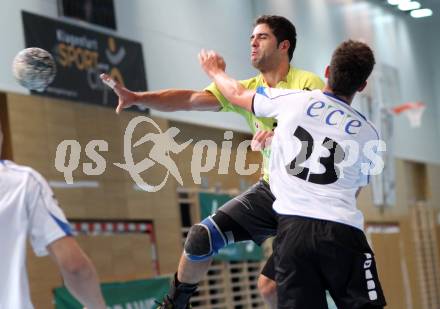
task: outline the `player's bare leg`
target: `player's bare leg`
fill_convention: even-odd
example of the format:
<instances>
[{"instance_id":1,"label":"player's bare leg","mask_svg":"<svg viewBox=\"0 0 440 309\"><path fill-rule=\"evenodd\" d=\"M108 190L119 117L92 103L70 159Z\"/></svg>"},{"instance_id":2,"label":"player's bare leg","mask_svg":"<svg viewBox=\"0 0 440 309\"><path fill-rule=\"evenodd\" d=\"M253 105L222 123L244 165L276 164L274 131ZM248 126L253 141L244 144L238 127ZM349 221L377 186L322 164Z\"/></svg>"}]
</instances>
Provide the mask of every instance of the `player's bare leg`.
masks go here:
<instances>
[{"instance_id":1,"label":"player's bare leg","mask_svg":"<svg viewBox=\"0 0 440 309\"><path fill-rule=\"evenodd\" d=\"M177 273L176 273L168 294L165 297L159 308L166 309L186 309L190 308L189 302L191 297L197 289L198 284L203 278L211 265L212 255L221 247L227 244L224 240L220 245L219 242L220 232L214 224L211 218L207 218L200 223L191 227L184 245L185 250L180 259ZM217 242L211 243L211 239L216 239Z\"/></svg>"},{"instance_id":2,"label":"player's bare leg","mask_svg":"<svg viewBox=\"0 0 440 309\"><path fill-rule=\"evenodd\" d=\"M196 284L200 282L204 277L208 271L212 261L212 257L206 260L200 261L192 261L186 258L185 254L182 254L180 259L178 268L177 277L180 282L192 284Z\"/></svg>"},{"instance_id":3,"label":"player's bare leg","mask_svg":"<svg viewBox=\"0 0 440 309\"><path fill-rule=\"evenodd\" d=\"M262 274L261 273L258 279L258 289L264 301L270 309L276 309L277 307L277 299L276 282Z\"/></svg>"},{"instance_id":4,"label":"player's bare leg","mask_svg":"<svg viewBox=\"0 0 440 309\"><path fill-rule=\"evenodd\" d=\"M213 216L205 218L199 223L192 226L189 231L184 246L184 253L180 259L179 267L169 291L159 308L185 309L189 308L189 302L191 297L197 288L197 284L202 280L208 271L213 258L218 252L222 248L231 243L253 239L248 231L241 225L227 214L228 209L234 207L243 212L241 217L249 219L250 215L256 220L262 217L271 219L274 227L276 224L276 219L273 215L274 213L272 207L261 207L257 209L262 211L260 211L256 217L255 212L248 214L247 208L242 206L243 205L240 199L233 199L221 207L223 211L217 211ZM242 194L242 198L248 200L247 197L254 198L255 203L271 205L273 200L267 184L262 182ZM273 234L273 230L271 229L267 231L268 236ZM261 192L258 199L254 196ZM271 306L275 306L272 297ZM269 267L268 271L274 272Z\"/></svg>"}]
</instances>

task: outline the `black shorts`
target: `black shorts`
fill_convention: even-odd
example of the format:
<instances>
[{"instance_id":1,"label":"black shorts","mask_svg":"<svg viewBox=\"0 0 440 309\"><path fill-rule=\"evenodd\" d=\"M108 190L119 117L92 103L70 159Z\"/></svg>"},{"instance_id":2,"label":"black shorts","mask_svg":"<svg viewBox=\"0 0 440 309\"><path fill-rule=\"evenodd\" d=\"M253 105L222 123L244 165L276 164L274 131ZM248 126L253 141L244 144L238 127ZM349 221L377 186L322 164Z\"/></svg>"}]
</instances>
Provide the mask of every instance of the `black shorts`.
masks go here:
<instances>
[{"instance_id":1,"label":"black shorts","mask_svg":"<svg viewBox=\"0 0 440 309\"><path fill-rule=\"evenodd\" d=\"M276 235L278 220L278 216L272 207L275 198L270 190L269 184L263 180L261 180L245 192L231 200L218 209L219 212L225 214L237 224L228 223L226 219L214 216L213 218L222 230L224 232L229 231L233 233L234 237L237 241L248 240L252 240L259 245L268 238ZM275 280L275 270L273 261L273 257L271 254L261 273L270 279Z\"/></svg>"},{"instance_id":2,"label":"black shorts","mask_svg":"<svg viewBox=\"0 0 440 309\"><path fill-rule=\"evenodd\" d=\"M270 279L274 281L275 281L275 271L274 256L275 255L271 254L261 271L261 274Z\"/></svg>"},{"instance_id":3,"label":"black shorts","mask_svg":"<svg viewBox=\"0 0 440 309\"><path fill-rule=\"evenodd\" d=\"M324 290L328 290L339 309L374 308L383 308L386 304L378 276L373 253L367 242L365 235L361 230L344 224L323 220L294 216L281 215L279 218L278 233L274 243L274 254L278 299L278 308L307 308L320 309L328 308Z\"/></svg>"},{"instance_id":4,"label":"black shorts","mask_svg":"<svg viewBox=\"0 0 440 309\"><path fill-rule=\"evenodd\" d=\"M278 222L277 220L278 214L271 208L275 198L270 190L269 184L263 180L260 181L243 193L229 201L217 210L227 215L241 226L250 236L253 241L259 245L268 238L276 235Z\"/></svg>"}]
</instances>

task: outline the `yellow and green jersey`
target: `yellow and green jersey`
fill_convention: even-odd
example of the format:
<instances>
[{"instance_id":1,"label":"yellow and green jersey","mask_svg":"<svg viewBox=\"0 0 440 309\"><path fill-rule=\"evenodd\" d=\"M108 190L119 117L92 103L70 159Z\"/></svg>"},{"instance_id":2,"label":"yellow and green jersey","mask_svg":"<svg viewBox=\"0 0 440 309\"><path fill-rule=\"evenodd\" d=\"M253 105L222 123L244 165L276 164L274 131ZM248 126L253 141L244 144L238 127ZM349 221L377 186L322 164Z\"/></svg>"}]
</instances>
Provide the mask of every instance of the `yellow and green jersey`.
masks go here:
<instances>
[{"instance_id":1,"label":"yellow and green jersey","mask_svg":"<svg viewBox=\"0 0 440 309\"><path fill-rule=\"evenodd\" d=\"M246 120L253 134L259 130L272 130L274 126L274 118L261 118L257 117L252 113L240 107L234 105L225 98L213 82L204 90L211 92L217 99L221 105L221 111L226 112L235 112L243 116ZM298 89L305 90L322 89L324 85L323 81L318 76L313 73L295 68L291 66L286 78L278 83L275 88L286 89ZM260 74L250 79L239 81L246 89L255 89L261 86L268 86L264 80L262 74ZM270 149L262 150L263 162L263 177L267 182L269 178L269 169L268 165L270 156Z\"/></svg>"}]
</instances>

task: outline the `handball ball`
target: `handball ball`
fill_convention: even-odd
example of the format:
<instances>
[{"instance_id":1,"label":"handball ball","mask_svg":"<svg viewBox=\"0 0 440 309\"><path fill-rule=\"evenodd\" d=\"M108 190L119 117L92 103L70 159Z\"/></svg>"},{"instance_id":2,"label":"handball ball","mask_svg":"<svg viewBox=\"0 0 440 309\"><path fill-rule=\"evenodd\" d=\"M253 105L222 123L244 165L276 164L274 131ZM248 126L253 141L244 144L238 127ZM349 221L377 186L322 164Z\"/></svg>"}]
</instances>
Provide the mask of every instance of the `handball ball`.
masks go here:
<instances>
[{"instance_id":1,"label":"handball ball","mask_svg":"<svg viewBox=\"0 0 440 309\"><path fill-rule=\"evenodd\" d=\"M40 48L33 47L31 48L27 48L19 52L14 58L12 68L14 76L20 84L30 90L33 90L41 92L45 90L48 85L53 81L56 74L56 64L51 54L45 50Z\"/></svg>"}]
</instances>

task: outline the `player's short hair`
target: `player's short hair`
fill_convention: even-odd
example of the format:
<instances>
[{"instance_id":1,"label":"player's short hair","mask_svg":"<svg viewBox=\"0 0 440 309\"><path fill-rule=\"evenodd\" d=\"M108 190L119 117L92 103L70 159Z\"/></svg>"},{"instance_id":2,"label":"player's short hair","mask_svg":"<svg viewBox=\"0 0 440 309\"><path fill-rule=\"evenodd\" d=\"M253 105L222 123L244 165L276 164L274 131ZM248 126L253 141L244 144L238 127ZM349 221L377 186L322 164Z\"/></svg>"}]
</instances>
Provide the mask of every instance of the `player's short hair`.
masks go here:
<instances>
[{"instance_id":1,"label":"player's short hair","mask_svg":"<svg viewBox=\"0 0 440 309\"><path fill-rule=\"evenodd\" d=\"M359 41L348 40L343 42L337 47L332 56L328 80L328 84L334 93L335 95L350 96L354 94L368 78L372 71L375 64L375 60L374 55L370 47L366 44Z\"/></svg>"},{"instance_id":2,"label":"player's short hair","mask_svg":"<svg viewBox=\"0 0 440 309\"><path fill-rule=\"evenodd\" d=\"M279 45L282 41L287 40L290 42L290 46L288 50L289 61L292 59L294 51L296 47L297 35L295 26L286 18L281 16L273 15L262 15L255 20L254 27L260 24L267 24L272 31L277 40L277 42Z\"/></svg>"}]
</instances>

